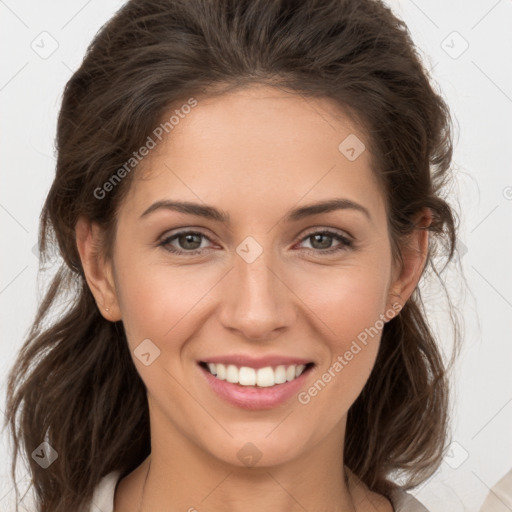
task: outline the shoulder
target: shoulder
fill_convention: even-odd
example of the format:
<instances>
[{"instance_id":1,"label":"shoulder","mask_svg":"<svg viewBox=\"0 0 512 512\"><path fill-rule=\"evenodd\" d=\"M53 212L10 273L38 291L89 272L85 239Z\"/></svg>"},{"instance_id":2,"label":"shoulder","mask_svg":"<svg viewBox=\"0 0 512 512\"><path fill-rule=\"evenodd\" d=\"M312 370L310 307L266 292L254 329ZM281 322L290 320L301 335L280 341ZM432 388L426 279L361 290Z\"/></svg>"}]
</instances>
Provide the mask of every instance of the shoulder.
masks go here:
<instances>
[{"instance_id":1,"label":"shoulder","mask_svg":"<svg viewBox=\"0 0 512 512\"><path fill-rule=\"evenodd\" d=\"M480 509L480 512L491 512L494 510L505 510L505 506L512 510L512 468L508 473L497 482L490 490L485 500Z\"/></svg>"},{"instance_id":2,"label":"shoulder","mask_svg":"<svg viewBox=\"0 0 512 512\"><path fill-rule=\"evenodd\" d=\"M391 492L390 498L394 508L394 512L429 512L427 508L413 496L405 491L400 489L396 489Z\"/></svg>"},{"instance_id":3,"label":"shoulder","mask_svg":"<svg viewBox=\"0 0 512 512\"><path fill-rule=\"evenodd\" d=\"M94 491L90 506L89 512L113 512L115 490L121 474L120 471L115 471L104 476Z\"/></svg>"},{"instance_id":4,"label":"shoulder","mask_svg":"<svg viewBox=\"0 0 512 512\"><path fill-rule=\"evenodd\" d=\"M386 499L381 495L371 491L365 483L346 466L345 467L349 480L351 491L356 498L361 502L365 501L369 499L373 510L390 510L390 504L395 512L429 512L427 508L420 503L415 497L398 487L392 490Z\"/></svg>"}]
</instances>

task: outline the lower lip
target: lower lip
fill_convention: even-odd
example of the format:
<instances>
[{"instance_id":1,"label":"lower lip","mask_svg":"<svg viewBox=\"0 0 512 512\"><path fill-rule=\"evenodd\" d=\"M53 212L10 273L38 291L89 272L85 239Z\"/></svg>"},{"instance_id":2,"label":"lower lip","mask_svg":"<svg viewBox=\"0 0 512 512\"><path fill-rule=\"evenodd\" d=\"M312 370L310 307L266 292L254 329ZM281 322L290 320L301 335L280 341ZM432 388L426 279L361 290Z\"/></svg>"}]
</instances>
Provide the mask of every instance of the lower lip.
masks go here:
<instances>
[{"instance_id":1,"label":"lower lip","mask_svg":"<svg viewBox=\"0 0 512 512\"><path fill-rule=\"evenodd\" d=\"M270 387L244 386L227 382L219 379L214 376L206 369L198 365L205 378L215 393L230 404L240 408L252 410L268 409L276 407L284 403L297 393L304 383L312 368L308 368L297 378L288 382Z\"/></svg>"}]
</instances>

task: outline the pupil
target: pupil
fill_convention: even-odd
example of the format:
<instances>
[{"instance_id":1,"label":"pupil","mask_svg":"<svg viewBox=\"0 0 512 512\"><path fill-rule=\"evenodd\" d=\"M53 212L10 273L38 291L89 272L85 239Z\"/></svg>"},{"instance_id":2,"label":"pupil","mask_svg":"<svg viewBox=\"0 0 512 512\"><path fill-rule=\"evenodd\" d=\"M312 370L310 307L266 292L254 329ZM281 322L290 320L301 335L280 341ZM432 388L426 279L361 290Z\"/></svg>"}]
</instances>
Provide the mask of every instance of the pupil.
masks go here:
<instances>
[{"instance_id":1,"label":"pupil","mask_svg":"<svg viewBox=\"0 0 512 512\"><path fill-rule=\"evenodd\" d=\"M190 247L188 244L190 239L196 238L196 244L199 238L199 235L195 234L188 234L186 235L182 235L180 238L180 245L183 240L185 240L185 243L181 245L185 248L190 249L195 249L199 247L200 245L200 239L199 241L199 245L198 245L194 247ZM192 245L194 245L194 243L192 240Z\"/></svg>"},{"instance_id":2,"label":"pupil","mask_svg":"<svg viewBox=\"0 0 512 512\"><path fill-rule=\"evenodd\" d=\"M316 240L318 237L323 238L328 242L330 238L328 235L320 234L318 234L313 236L313 240L317 241ZM328 243L321 245L320 249L321 248L327 248L329 247L329 243Z\"/></svg>"}]
</instances>

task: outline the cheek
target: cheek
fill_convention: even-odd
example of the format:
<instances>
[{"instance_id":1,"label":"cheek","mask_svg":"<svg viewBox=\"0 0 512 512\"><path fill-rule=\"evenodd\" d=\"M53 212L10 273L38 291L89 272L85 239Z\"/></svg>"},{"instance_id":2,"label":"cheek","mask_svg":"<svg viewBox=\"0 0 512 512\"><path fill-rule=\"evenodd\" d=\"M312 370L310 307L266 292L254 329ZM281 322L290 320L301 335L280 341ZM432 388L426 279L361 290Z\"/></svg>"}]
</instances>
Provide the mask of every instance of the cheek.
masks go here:
<instances>
[{"instance_id":1,"label":"cheek","mask_svg":"<svg viewBox=\"0 0 512 512\"><path fill-rule=\"evenodd\" d=\"M385 263L383 261L381 267L377 264L368 264L348 265L342 268L327 268L315 271L297 273L295 278L291 282L294 290L311 312L310 316L312 320L316 319L318 326L325 325L321 330L329 340L329 346L335 349L343 350L349 340L354 339L367 328L373 326L385 309L387 300L388 280Z\"/></svg>"},{"instance_id":2,"label":"cheek","mask_svg":"<svg viewBox=\"0 0 512 512\"><path fill-rule=\"evenodd\" d=\"M116 257L117 292L125 329L132 352L143 339L151 339L161 351L160 364L169 356L173 367L179 363L175 355L182 350L182 340L187 340L199 324L198 320L208 303L208 292L213 290L219 279L219 268L201 268L190 265L167 265L161 261L156 262L143 254L133 252Z\"/></svg>"},{"instance_id":3,"label":"cheek","mask_svg":"<svg viewBox=\"0 0 512 512\"><path fill-rule=\"evenodd\" d=\"M308 298L306 302L309 310L313 312L310 317L315 324L314 330L323 334L322 341L327 349L328 355L317 370L316 381L298 397L300 403L316 410L323 415L327 424L336 422L350 407L362 390L372 371L378 351L384 322L388 283L383 269L373 265L366 265L327 272L323 276L319 273L301 279L301 290L297 294Z\"/></svg>"}]
</instances>

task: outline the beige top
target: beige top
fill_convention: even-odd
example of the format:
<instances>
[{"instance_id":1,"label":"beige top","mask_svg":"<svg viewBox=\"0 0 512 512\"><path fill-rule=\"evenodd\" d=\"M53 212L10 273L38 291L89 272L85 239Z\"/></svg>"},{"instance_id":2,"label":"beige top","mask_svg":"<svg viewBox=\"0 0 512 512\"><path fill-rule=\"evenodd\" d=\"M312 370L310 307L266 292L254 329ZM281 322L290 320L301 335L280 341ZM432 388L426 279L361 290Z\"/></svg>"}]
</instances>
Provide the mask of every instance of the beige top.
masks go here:
<instances>
[{"instance_id":1,"label":"beige top","mask_svg":"<svg viewBox=\"0 0 512 512\"><path fill-rule=\"evenodd\" d=\"M89 512L113 512L114 502L114 497L116 486L120 476L120 472L116 471L108 474L102 479L95 490ZM430 512L421 503L408 493L397 489L391 496L391 501L394 508L395 512Z\"/></svg>"},{"instance_id":2,"label":"beige top","mask_svg":"<svg viewBox=\"0 0 512 512\"><path fill-rule=\"evenodd\" d=\"M480 512L509 512L512 508L512 468L507 474L498 481L490 491L481 508L480 507Z\"/></svg>"}]
</instances>

